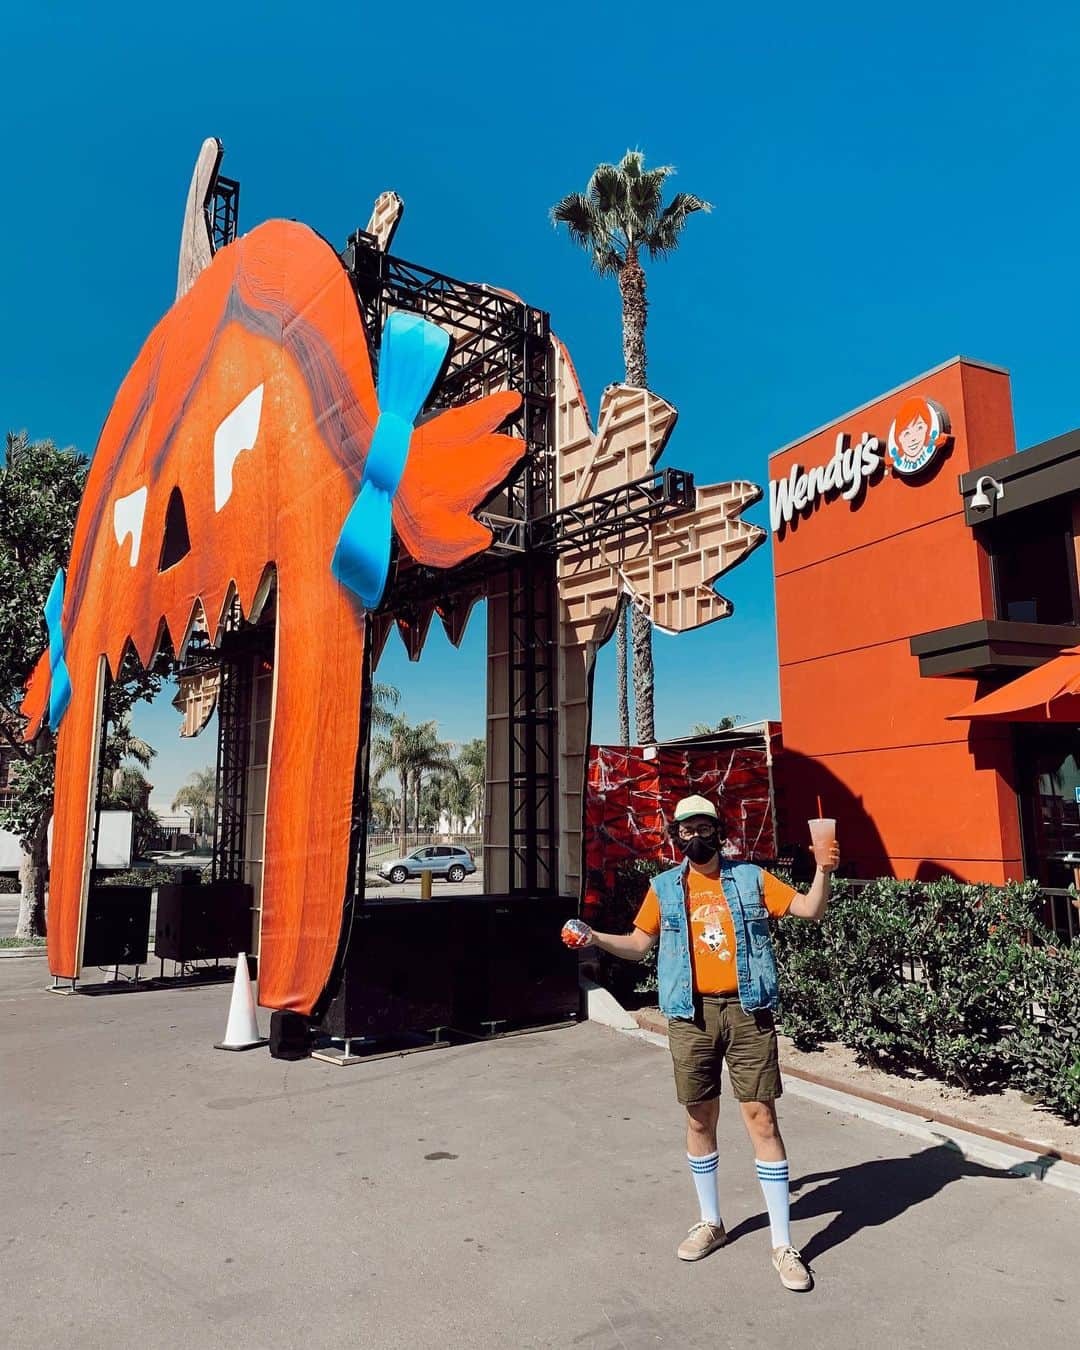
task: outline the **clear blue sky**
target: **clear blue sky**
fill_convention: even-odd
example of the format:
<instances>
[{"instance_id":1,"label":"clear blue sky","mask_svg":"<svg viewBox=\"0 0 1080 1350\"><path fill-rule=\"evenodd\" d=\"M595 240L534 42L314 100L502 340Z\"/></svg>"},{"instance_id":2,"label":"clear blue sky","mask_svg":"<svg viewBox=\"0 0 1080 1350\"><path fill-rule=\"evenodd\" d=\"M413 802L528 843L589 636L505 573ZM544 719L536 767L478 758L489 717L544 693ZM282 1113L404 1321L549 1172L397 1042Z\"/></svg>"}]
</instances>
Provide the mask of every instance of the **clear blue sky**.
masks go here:
<instances>
[{"instance_id":1,"label":"clear blue sky","mask_svg":"<svg viewBox=\"0 0 1080 1350\"><path fill-rule=\"evenodd\" d=\"M691 469L702 483L738 477L764 483L772 449L959 352L1010 367L1020 446L1080 424L1080 344L1073 319L1080 305L1080 20L1073 5L995 7L979 4L696 6L553 4L542 6L232 4L188 11L144 5L5 5L5 208L0 218L0 260L5 320L0 336L0 413L6 426L90 451L120 379L173 294L179 224L194 154L206 134L225 142L224 172L241 180L241 228L275 215L303 219L337 244L366 219L375 194L393 186L407 202L396 252L461 277L506 286L552 314L595 409L602 386L622 376L618 294L548 222L547 209L564 192L584 186L591 168L633 146L679 169L676 185L712 200L715 212L691 219L678 257L650 269L649 384L681 410L664 462ZM668 737L729 712L748 718L778 715L769 546L719 583L737 607L732 619L677 639L656 635L657 733ZM482 734L483 625L475 625L459 655L436 633L418 668L398 657L394 636L379 676L401 687L410 718L436 717L448 739ZM175 753L172 713L154 708L139 724L164 753L152 773L160 798L213 753L205 738ZM613 651L606 651L598 674L595 739L614 738Z\"/></svg>"}]
</instances>

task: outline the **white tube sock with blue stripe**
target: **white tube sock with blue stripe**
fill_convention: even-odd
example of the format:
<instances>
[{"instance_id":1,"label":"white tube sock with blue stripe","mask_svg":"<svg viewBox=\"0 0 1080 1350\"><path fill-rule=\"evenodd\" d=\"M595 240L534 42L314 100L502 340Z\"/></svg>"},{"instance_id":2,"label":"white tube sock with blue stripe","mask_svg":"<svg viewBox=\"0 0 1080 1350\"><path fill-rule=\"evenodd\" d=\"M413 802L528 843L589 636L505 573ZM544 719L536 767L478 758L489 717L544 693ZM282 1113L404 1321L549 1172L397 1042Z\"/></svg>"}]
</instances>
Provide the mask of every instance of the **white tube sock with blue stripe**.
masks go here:
<instances>
[{"instance_id":1,"label":"white tube sock with blue stripe","mask_svg":"<svg viewBox=\"0 0 1080 1350\"><path fill-rule=\"evenodd\" d=\"M789 1166L786 1160L779 1162L766 1162L755 1158L756 1169L768 1210L773 1248L790 1245L789 1214Z\"/></svg>"},{"instance_id":2,"label":"white tube sock with blue stripe","mask_svg":"<svg viewBox=\"0 0 1080 1350\"><path fill-rule=\"evenodd\" d=\"M687 1155L699 1201L701 1220L717 1226L721 1225L718 1204L718 1150L710 1154L698 1157Z\"/></svg>"}]
</instances>

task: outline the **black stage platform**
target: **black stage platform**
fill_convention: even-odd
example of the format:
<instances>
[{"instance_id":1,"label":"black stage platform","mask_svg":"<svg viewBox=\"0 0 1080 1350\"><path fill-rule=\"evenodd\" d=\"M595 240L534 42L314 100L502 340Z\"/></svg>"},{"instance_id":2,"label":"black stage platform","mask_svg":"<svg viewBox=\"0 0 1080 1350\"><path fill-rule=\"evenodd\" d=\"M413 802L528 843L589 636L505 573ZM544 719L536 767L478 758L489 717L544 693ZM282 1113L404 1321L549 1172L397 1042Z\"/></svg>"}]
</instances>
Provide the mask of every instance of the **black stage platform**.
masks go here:
<instances>
[{"instance_id":1,"label":"black stage platform","mask_svg":"<svg viewBox=\"0 0 1080 1350\"><path fill-rule=\"evenodd\" d=\"M311 1020L317 1030L333 1038L384 1041L419 1035L442 1040L450 1030L472 1036L577 1020L580 1012L577 953L564 947L559 934L564 920L578 911L576 897L469 895L425 900L367 900L354 911L348 945L336 989L323 1014Z\"/></svg>"}]
</instances>

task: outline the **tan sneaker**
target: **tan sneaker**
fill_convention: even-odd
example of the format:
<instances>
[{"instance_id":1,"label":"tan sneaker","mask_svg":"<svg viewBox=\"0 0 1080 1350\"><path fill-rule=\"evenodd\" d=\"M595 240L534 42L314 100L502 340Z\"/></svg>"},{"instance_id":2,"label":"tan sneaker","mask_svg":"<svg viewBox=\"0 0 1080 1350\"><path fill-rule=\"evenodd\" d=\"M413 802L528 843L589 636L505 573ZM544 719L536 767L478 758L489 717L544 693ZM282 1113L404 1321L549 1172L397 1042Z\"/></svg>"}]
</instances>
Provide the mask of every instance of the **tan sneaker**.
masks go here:
<instances>
[{"instance_id":1,"label":"tan sneaker","mask_svg":"<svg viewBox=\"0 0 1080 1350\"><path fill-rule=\"evenodd\" d=\"M811 1275L800 1254L795 1248L789 1245L773 1248L772 1263L780 1278L781 1282L786 1289L800 1292L810 1290L812 1283Z\"/></svg>"},{"instance_id":2,"label":"tan sneaker","mask_svg":"<svg viewBox=\"0 0 1080 1350\"><path fill-rule=\"evenodd\" d=\"M687 1236L677 1249L677 1258L687 1261L695 1261L703 1258L726 1243L727 1236L722 1223L716 1225L706 1221L698 1221L690 1230Z\"/></svg>"}]
</instances>

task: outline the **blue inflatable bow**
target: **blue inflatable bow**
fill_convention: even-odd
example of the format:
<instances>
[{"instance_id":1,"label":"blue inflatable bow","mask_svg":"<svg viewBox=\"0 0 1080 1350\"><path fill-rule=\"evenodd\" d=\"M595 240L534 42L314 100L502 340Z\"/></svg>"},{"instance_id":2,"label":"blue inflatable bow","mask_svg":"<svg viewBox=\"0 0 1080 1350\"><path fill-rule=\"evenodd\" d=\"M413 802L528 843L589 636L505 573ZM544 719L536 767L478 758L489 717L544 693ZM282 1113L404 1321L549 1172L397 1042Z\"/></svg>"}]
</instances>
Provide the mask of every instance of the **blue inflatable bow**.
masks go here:
<instances>
[{"instance_id":1,"label":"blue inflatable bow","mask_svg":"<svg viewBox=\"0 0 1080 1350\"><path fill-rule=\"evenodd\" d=\"M72 687L65 660L64 639L62 628L62 613L65 583L64 573L61 568L57 573L44 606L44 613L48 630L51 677L49 704L49 724L55 734L72 697Z\"/></svg>"},{"instance_id":2,"label":"blue inflatable bow","mask_svg":"<svg viewBox=\"0 0 1080 1350\"><path fill-rule=\"evenodd\" d=\"M385 325L380 352L377 395L380 411L364 466L358 496L343 524L331 563L332 574L359 597L366 609L375 609L382 599L389 569L392 531L392 502L406 465L415 420L432 388L445 359L450 340L445 330L417 315L398 311L392 314Z\"/></svg>"}]
</instances>

